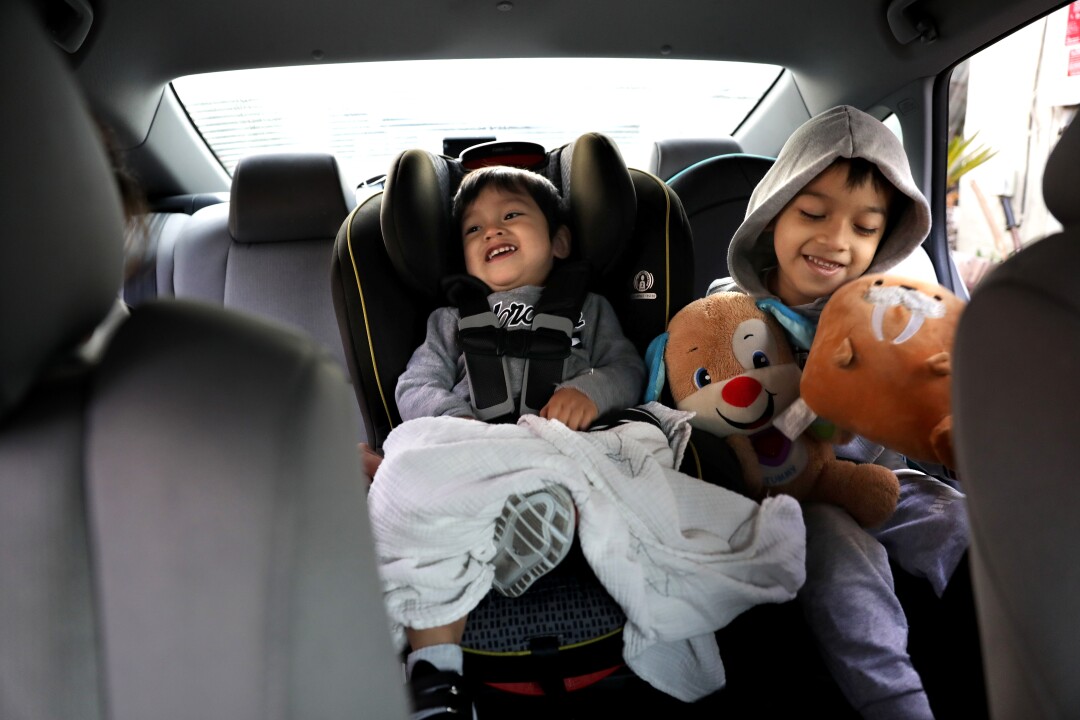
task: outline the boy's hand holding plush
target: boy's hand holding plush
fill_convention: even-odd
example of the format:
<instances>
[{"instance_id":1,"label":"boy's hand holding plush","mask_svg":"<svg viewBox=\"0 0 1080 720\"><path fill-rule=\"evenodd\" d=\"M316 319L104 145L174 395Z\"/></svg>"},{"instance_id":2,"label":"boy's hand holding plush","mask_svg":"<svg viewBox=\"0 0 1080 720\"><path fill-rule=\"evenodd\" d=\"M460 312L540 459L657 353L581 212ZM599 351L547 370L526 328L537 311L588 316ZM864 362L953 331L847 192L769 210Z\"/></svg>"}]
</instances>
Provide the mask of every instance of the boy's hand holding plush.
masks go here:
<instances>
[{"instance_id":1,"label":"boy's hand holding plush","mask_svg":"<svg viewBox=\"0 0 1080 720\"><path fill-rule=\"evenodd\" d=\"M872 527L881 524L894 512L900 489L895 475L885 468L836 460L829 442L807 431L792 441L771 426L775 417L798 398L801 373L782 330L774 318L761 311L751 297L738 293L716 293L685 306L670 322L668 332L653 342L647 357L651 381L647 399L656 399L665 382L678 409L696 412L690 423L696 428L727 439L738 457L748 490L758 498L777 493L789 494L801 500L825 502L843 507L863 526Z\"/></svg>"},{"instance_id":2,"label":"boy's hand holding plush","mask_svg":"<svg viewBox=\"0 0 1080 720\"><path fill-rule=\"evenodd\" d=\"M951 398L951 370L953 345L957 324L965 303L940 285L887 275L878 274L861 277L841 287L825 305L800 383L802 398L814 413L848 430L912 458L953 467Z\"/></svg>"}]
</instances>

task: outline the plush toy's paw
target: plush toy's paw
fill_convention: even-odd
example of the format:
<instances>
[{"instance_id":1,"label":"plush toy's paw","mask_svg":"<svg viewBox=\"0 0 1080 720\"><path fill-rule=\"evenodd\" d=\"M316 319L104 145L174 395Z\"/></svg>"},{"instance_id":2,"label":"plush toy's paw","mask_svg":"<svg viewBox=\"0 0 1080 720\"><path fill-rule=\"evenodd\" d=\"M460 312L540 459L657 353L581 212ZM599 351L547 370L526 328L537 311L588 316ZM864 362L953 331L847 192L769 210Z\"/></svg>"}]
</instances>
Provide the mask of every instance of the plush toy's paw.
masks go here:
<instances>
[{"instance_id":1,"label":"plush toy's paw","mask_svg":"<svg viewBox=\"0 0 1080 720\"><path fill-rule=\"evenodd\" d=\"M836 505L844 509L863 527L876 527L885 522L894 512L899 498L900 486L896 476L886 468L870 464L858 464L847 461L833 459L825 464L814 490L813 499Z\"/></svg>"},{"instance_id":2,"label":"plush toy's paw","mask_svg":"<svg viewBox=\"0 0 1080 720\"><path fill-rule=\"evenodd\" d=\"M861 477L856 477L855 481L863 488L856 496L858 506L852 514L854 519L863 527L872 528L882 525L894 512L899 499L900 489L899 481L893 472L883 467L867 464L855 465Z\"/></svg>"},{"instance_id":3,"label":"plush toy's paw","mask_svg":"<svg viewBox=\"0 0 1080 720\"><path fill-rule=\"evenodd\" d=\"M930 438L930 443L933 448L938 462L950 468L955 468L952 439L952 416L950 415L942 419L940 423L931 431Z\"/></svg>"}]
</instances>

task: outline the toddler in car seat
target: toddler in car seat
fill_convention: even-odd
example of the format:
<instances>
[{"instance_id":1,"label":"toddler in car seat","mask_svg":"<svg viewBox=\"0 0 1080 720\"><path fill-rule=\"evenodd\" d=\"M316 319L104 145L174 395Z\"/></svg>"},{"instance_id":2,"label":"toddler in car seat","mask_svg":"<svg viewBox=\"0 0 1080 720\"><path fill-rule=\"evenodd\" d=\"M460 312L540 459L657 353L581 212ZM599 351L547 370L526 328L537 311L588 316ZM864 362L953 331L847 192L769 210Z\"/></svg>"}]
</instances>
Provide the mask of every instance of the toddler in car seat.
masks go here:
<instances>
[{"instance_id":1,"label":"toddler in car seat","mask_svg":"<svg viewBox=\"0 0 1080 720\"><path fill-rule=\"evenodd\" d=\"M559 221L557 189L540 176L511 168L486 168L466 175L454 201L454 218L461 228L469 282L483 281L483 297L432 312L424 344L415 351L397 385L396 398L403 422L386 439L387 460L378 467L368 498L388 612L396 635L411 646L406 667L418 717L429 717L449 707L466 714L471 703L462 679L464 618L492 588L516 597L563 558L576 536L590 568L627 617L621 637L626 667L658 691L688 703L722 688L726 678L714 632L751 605L792 600L805 575L805 529L798 503L788 496L756 502L677 471L689 440L689 414L655 404L633 409L644 389L645 366L605 298L579 290L572 310L550 315L551 303L561 305L571 267L555 267L569 252L569 230ZM496 380L522 401L515 423L481 423L469 419L493 414L504 402L487 403L467 378L474 368L475 337L466 332L477 319L503 325L494 336L508 346L563 318L567 333L559 336L571 352L559 383L542 382L551 399L534 398L535 375L552 377L531 358L506 357L505 377Z\"/></svg>"},{"instance_id":2,"label":"toddler in car seat","mask_svg":"<svg viewBox=\"0 0 1080 720\"><path fill-rule=\"evenodd\" d=\"M484 282L490 290L489 304L506 329L529 326L543 288L557 261L569 257L571 237L568 227L560 221L559 191L546 178L528 171L499 166L472 171L463 180L453 202L452 218L462 234L465 264L468 274ZM645 367L633 344L622 333L616 314L605 298L589 292L574 330L574 344L569 361L570 367L539 416L562 421L571 430L586 430L601 413L637 404L644 383ZM528 496L512 495L496 527L495 588L506 595L518 595L563 558L573 539L575 513L570 494L559 485L552 485ZM474 417L469 381L458 333L459 309L445 306L434 311L428 319L425 342L414 352L396 386L395 398L402 420L438 416ZM406 667L415 691L423 674L437 680L422 679L426 688L436 681L451 682L445 674L462 672L461 640L465 622L464 618L449 626L405 630L411 650ZM514 392L521 392L525 359L508 359ZM526 549L529 545L542 548L538 553Z\"/></svg>"},{"instance_id":3,"label":"toddler in car seat","mask_svg":"<svg viewBox=\"0 0 1080 720\"><path fill-rule=\"evenodd\" d=\"M731 240L727 258L732 277L714 282L709 292L738 288L754 297L769 300L767 309L778 317L796 348L808 351L822 306L841 285L864 274L888 270L918 247L930 230L930 208L914 182L900 141L882 123L853 107L837 107L807 121L784 145L775 163L753 192L744 221ZM799 594L807 619L846 698L866 718L929 718L932 714L924 688L907 652L908 624L894 590L890 557L909 573L927 579L940 598L967 549L968 527L964 496L948 484L910 468L899 454L858 438L836 449L836 456L883 465L895 471L901 484L901 497L894 515L880 527L864 531L843 510L827 505L807 505L807 580Z\"/></svg>"}]
</instances>

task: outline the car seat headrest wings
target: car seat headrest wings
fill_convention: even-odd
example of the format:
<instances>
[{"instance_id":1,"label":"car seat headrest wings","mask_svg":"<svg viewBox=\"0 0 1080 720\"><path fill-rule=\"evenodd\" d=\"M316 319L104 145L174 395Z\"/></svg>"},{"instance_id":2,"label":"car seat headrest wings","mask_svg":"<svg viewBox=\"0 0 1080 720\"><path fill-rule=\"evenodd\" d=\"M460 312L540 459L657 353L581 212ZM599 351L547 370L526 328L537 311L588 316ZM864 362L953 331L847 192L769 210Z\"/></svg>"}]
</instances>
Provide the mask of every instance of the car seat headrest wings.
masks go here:
<instances>
[{"instance_id":1,"label":"car seat headrest wings","mask_svg":"<svg viewBox=\"0 0 1080 720\"><path fill-rule=\"evenodd\" d=\"M381 207L380 222L387 253L397 273L415 291L432 298L439 296L442 278L465 271L460 238L450 221L451 200L466 171L461 161L420 150L408 150L398 156L389 171ZM637 199L630 175L615 144L603 135L592 133L547 153L546 163L536 170L553 182L563 197L566 220L571 232L572 257L586 261L601 275L610 269L633 230Z\"/></svg>"}]
</instances>

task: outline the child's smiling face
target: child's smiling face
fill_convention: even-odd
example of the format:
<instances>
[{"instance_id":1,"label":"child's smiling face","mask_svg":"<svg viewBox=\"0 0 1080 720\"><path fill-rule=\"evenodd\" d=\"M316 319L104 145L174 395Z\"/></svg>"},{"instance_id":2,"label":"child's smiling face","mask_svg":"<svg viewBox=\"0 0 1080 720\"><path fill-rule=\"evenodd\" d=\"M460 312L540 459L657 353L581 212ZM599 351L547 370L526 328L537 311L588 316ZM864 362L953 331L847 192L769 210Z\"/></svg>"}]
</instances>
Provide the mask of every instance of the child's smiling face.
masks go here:
<instances>
[{"instance_id":1,"label":"child's smiling face","mask_svg":"<svg viewBox=\"0 0 1080 720\"><path fill-rule=\"evenodd\" d=\"M569 254L569 232L564 225L551 235L546 218L537 203L528 193L510 192L493 187L484 188L462 215L462 231L466 269L469 274L482 280L494 291L501 291L529 285L544 286L556 258L566 258Z\"/></svg>"},{"instance_id":2,"label":"child's smiling face","mask_svg":"<svg viewBox=\"0 0 1080 720\"><path fill-rule=\"evenodd\" d=\"M830 166L806 186L779 214L769 227L772 231L778 266L775 276L769 280L770 290L790 306L806 304L831 294L843 284L864 274L869 267L883 237L892 193L867 178L861 185L848 187L848 164L841 162Z\"/></svg>"}]
</instances>

